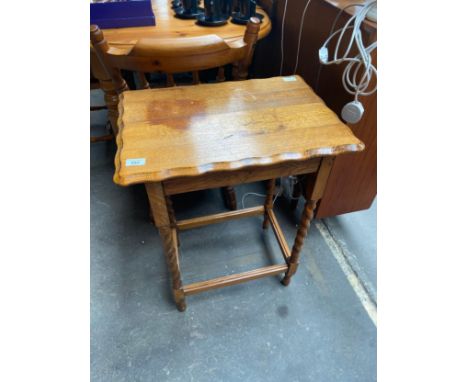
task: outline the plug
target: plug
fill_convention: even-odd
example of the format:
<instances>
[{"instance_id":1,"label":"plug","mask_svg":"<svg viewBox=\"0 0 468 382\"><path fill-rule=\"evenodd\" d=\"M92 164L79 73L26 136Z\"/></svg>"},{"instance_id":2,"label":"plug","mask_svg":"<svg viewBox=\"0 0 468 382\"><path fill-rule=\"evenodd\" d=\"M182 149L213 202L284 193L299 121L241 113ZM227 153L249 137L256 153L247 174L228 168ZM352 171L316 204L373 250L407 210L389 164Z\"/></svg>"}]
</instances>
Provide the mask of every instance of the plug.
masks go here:
<instances>
[{"instance_id":1,"label":"plug","mask_svg":"<svg viewBox=\"0 0 468 382\"><path fill-rule=\"evenodd\" d=\"M322 64L327 64L328 62L328 51L327 47L324 46L319 49L319 59Z\"/></svg>"},{"instance_id":2,"label":"plug","mask_svg":"<svg viewBox=\"0 0 468 382\"><path fill-rule=\"evenodd\" d=\"M341 117L347 122L353 124L359 122L364 112L364 108L360 101L355 100L346 104L343 108L341 113Z\"/></svg>"}]
</instances>

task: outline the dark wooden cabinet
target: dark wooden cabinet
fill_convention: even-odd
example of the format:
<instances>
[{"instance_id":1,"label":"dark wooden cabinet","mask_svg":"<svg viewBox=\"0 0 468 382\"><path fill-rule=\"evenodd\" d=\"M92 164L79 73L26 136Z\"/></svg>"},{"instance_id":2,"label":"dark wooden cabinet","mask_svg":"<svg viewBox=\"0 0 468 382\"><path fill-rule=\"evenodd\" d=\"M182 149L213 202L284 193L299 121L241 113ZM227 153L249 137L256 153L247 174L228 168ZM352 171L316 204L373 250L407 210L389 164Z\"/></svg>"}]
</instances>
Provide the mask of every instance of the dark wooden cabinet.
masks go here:
<instances>
[{"instance_id":1,"label":"dark wooden cabinet","mask_svg":"<svg viewBox=\"0 0 468 382\"><path fill-rule=\"evenodd\" d=\"M282 59L281 38L282 21L284 12L285 0L262 0L258 2L271 17L273 29L267 38L258 43L253 67L254 75L261 78L280 75L281 60L283 63L282 75L292 75L297 64L297 71L331 109L340 115L342 107L353 98L344 90L341 81L344 66L321 66L318 59L318 51L329 34L333 23L341 9L352 2L348 0L311 0L304 19L299 57L297 61L298 43L301 19L307 0L289 0L284 21L283 54ZM365 108L364 115L360 123L348 125L357 137L365 143L366 147L365 151L352 156L342 156L335 161L325 193L317 211L317 217L321 218L366 209L370 207L377 193L377 92L372 95L360 99ZM362 26L363 38L366 45L377 39L377 25L369 22ZM345 10L339 17L336 28L341 27L350 16Z\"/></svg>"}]
</instances>

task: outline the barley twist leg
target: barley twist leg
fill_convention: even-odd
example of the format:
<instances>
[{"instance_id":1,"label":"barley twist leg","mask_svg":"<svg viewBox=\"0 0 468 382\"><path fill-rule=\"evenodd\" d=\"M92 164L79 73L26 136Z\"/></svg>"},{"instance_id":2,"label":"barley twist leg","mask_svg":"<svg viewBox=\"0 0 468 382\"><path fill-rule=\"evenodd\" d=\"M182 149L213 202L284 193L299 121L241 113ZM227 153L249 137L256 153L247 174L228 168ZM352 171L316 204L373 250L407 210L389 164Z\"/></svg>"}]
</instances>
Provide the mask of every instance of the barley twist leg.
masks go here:
<instances>
[{"instance_id":1,"label":"barley twist leg","mask_svg":"<svg viewBox=\"0 0 468 382\"><path fill-rule=\"evenodd\" d=\"M310 222L313 217L314 212L316 205L316 201L312 200L307 200L305 204L299 228L297 232L294 244L289 262L289 267L284 278L283 277L282 283L287 286L290 282L291 277L295 274L298 266L299 255L308 232L310 226Z\"/></svg>"}]
</instances>

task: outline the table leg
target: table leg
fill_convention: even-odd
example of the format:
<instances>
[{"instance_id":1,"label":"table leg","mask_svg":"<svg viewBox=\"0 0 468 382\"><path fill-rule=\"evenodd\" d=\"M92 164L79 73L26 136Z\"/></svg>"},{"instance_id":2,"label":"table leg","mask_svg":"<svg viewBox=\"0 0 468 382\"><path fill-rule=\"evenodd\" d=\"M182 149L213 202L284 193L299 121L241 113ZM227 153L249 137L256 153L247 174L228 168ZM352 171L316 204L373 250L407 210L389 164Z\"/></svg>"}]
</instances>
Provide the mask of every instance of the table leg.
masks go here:
<instances>
[{"instance_id":1,"label":"table leg","mask_svg":"<svg viewBox=\"0 0 468 382\"><path fill-rule=\"evenodd\" d=\"M291 277L295 274L299 263L299 255L303 245L305 238L307 235L310 224L316 205L316 201L312 200L306 200L299 228L297 232L294 244L289 262L289 267L284 278L283 277L282 283L287 286L290 282Z\"/></svg>"},{"instance_id":2,"label":"table leg","mask_svg":"<svg viewBox=\"0 0 468 382\"><path fill-rule=\"evenodd\" d=\"M138 88L139 90L146 89L150 89L150 86L147 80L144 72L136 72L136 76L138 80Z\"/></svg>"},{"instance_id":3,"label":"table leg","mask_svg":"<svg viewBox=\"0 0 468 382\"><path fill-rule=\"evenodd\" d=\"M275 179L271 179L267 181L267 190L265 202L264 206L265 210L263 225L263 229L269 228L268 227L269 220L267 210L271 210L273 207L273 197L275 186Z\"/></svg>"},{"instance_id":4,"label":"table leg","mask_svg":"<svg viewBox=\"0 0 468 382\"><path fill-rule=\"evenodd\" d=\"M292 276L296 273L299 262L299 256L312 219L318 202L322 198L329 175L334 161L334 157L326 157L322 159L317 175L311 174L307 175L306 181L305 198L305 204L302 215L300 224L296 236L294 244L289 261L289 266L282 283L287 286L290 282Z\"/></svg>"},{"instance_id":5,"label":"table leg","mask_svg":"<svg viewBox=\"0 0 468 382\"><path fill-rule=\"evenodd\" d=\"M166 196L161 183L147 183L145 184L152 212L162 240L167 264L171 275L173 295L178 309L179 311L183 311L186 309L185 298L182 288L182 283L179 265L176 235L174 233L175 228L171 226L171 217L168 209Z\"/></svg>"},{"instance_id":6,"label":"table leg","mask_svg":"<svg viewBox=\"0 0 468 382\"><path fill-rule=\"evenodd\" d=\"M176 237L177 245L179 248L180 244L179 237L177 228L176 224L176 220L175 213L172 202L170 196L166 196L166 204L168 212L170 224L172 228L176 230Z\"/></svg>"}]
</instances>

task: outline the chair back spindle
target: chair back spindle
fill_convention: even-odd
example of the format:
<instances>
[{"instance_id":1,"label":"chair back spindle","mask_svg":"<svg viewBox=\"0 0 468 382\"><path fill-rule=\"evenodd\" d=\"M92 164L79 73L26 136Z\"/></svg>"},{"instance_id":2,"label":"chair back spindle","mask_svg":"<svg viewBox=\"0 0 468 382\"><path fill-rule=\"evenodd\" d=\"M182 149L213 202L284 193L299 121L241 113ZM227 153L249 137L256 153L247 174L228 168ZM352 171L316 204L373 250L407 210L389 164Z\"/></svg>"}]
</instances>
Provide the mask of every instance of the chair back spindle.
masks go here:
<instances>
[{"instance_id":1,"label":"chair back spindle","mask_svg":"<svg viewBox=\"0 0 468 382\"><path fill-rule=\"evenodd\" d=\"M136 72L137 77L138 81L139 89L150 89L150 86L147 80L144 72L138 71L140 72Z\"/></svg>"}]
</instances>

